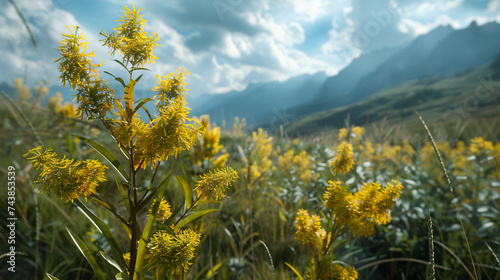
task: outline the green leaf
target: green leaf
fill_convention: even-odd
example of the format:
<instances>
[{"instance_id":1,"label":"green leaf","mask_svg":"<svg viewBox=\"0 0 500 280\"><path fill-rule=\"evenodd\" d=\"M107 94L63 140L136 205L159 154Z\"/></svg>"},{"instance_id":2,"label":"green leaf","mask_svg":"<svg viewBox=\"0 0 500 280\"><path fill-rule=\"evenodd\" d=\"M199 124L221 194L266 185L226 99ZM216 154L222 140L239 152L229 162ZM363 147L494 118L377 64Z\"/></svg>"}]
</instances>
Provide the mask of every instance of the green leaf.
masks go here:
<instances>
[{"instance_id":1,"label":"green leaf","mask_svg":"<svg viewBox=\"0 0 500 280\"><path fill-rule=\"evenodd\" d=\"M122 268L112 259L103 251L99 251L99 252L104 259L110 264L118 270L118 271L123 272Z\"/></svg>"},{"instance_id":2,"label":"green leaf","mask_svg":"<svg viewBox=\"0 0 500 280\"><path fill-rule=\"evenodd\" d=\"M160 205L160 199L162 198L167 186L168 185L173 174L177 169L176 167L162 182L158 191L157 198L152 210L151 215L149 215L148 219L141 236L139 242L137 254L137 258L135 268L136 273L133 277L134 280L138 280L139 276L138 274L141 269L143 261L145 256L146 250L146 246L149 241L149 239L156 214Z\"/></svg>"},{"instance_id":3,"label":"green leaf","mask_svg":"<svg viewBox=\"0 0 500 280\"><path fill-rule=\"evenodd\" d=\"M174 177L180 182L184 193L186 205L187 208L191 207L192 201L192 196L191 187L187 179L184 177L180 175Z\"/></svg>"},{"instance_id":4,"label":"green leaf","mask_svg":"<svg viewBox=\"0 0 500 280\"><path fill-rule=\"evenodd\" d=\"M151 101L155 100L151 98L146 98L142 100L135 108L132 113L134 114L142 107L143 107L144 104L150 101Z\"/></svg>"},{"instance_id":5,"label":"green leaf","mask_svg":"<svg viewBox=\"0 0 500 280\"><path fill-rule=\"evenodd\" d=\"M60 279L48 273L46 273L46 276L51 280L58 280Z\"/></svg>"},{"instance_id":6,"label":"green leaf","mask_svg":"<svg viewBox=\"0 0 500 280\"><path fill-rule=\"evenodd\" d=\"M151 122L152 121L153 121L152 115L149 113L148 109L144 106L142 106L143 109L147 114Z\"/></svg>"},{"instance_id":7,"label":"green leaf","mask_svg":"<svg viewBox=\"0 0 500 280\"><path fill-rule=\"evenodd\" d=\"M130 204L128 199L128 195L126 194L125 193L123 186L121 182L118 178L115 178L116 184L121 197L128 211L129 214L130 212Z\"/></svg>"},{"instance_id":8,"label":"green leaf","mask_svg":"<svg viewBox=\"0 0 500 280\"><path fill-rule=\"evenodd\" d=\"M115 260L113 265L117 267L121 272L127 271L127 266L125 261L123 257L123 254L118 243L111 232L107 225L97 216L86 207L80 199L74 199L75 203L77 204L77 208L95 225L104 236L108 242L110 246ZM110 261L106 258L105 258L108 262Z\"/></svg>"},{"instance_id":9,"label":"green leaf","mask_svg":"<svg viewBox=\"0 0 500 280\"><path fill-rule=\"evenodd\" d=\"M130 73L129 69L120 61L116 59L112 60L116 62L119 64L126 70Z\"/></svg>"},{"instance_id":10,"label":"green leaf","mask_svg":"<svg viewBox=\"0 0 500 280\"><path fill-rule=\"evenodd\" d=\"M150 71L150 69L146 68L134 67L133 66L132 71L141 70Z\"/></svg>"},{"instance_id":11,"label":"green leaf","mask_svg":"<svg viewBox=\"0 0 500 280\"><path fill-rule=\"evenodd\" d=\"M90 251L82 240L72 231L68 228L66 228L67 231L75 244L86 259L90 265L93 270L96 277L100 280L106 280L107 278L105 274L101 268L98 265L95 259Z\"/></svg>"},{"instance_id":12,"label":"green leaf","mask_svg":"<svg viewBox=\"0 0 500 280\"><path fill-rule=\"evenodd\" d=\"M137 82L132 79L131 78L129 82L126 86L124 92L125 110L127 114L127 118L130 123L131 123L133 114L132 115L133 107L134 87L136 83Z\"/></svg>"},{"instance_id":13,"label":"green leaf","mask_svg":"<svg viewBox=\"0 0 500 280\"><path fill-rule=\"evenodd\" d=\"M291 265L286 262L285 263L286 265L291 268L293 272L297 275L298 279L299 280L303 280L303 278L297 270Z\"/></svg>"},{"instance_id":14,"label":"green leaf","mask_svg":"<svg viewBox=\"0 0 500 280\"><path fill-rule=\"evenodd\" d=\"M192 213L181 220L175 227L177 228L181 228L187 224L197 219L203 218L203 217L212 212L220 210L218 209L207 209L209 210L204 210Z\"/></svg>"},{"instance_id":15,"label":"green leaf","mask_svg":"<svg viewBox=\"0 0 500 280\"><path fill-rule=\"evenodd\" d=\"M73 136L83 141L88 144L92 147L107 160L118 173L127 183L128 181L128 176L126 172L121 164L114 155L100 144L83 136L75 135L73 133Z\"/></svg>"},{"instance_id":16,"label":"green leaf","mask_svg":"<svg viewBox=\"0 0 500 280\"><path fill-rule=\"evenodd\" d=\"M109 75L113 77L116 81L120 82L124 88L126 87L125 83L123 79L119 77L115 77L114 75L107 71L103 71L104 73Z\"/></svg>"},{"instance_id":17,"label":"green leaf","mask_svg":"<svg viewBox=\"0 0 500 280\"><path fill-rule=\"evenodd\" d=\"M137 82L142 78L143 74L141 74L137 79L136 77L135 82ZM131 71L138 70L142 70L140 69L134 69Z\"/></svg>"}]
</instances>

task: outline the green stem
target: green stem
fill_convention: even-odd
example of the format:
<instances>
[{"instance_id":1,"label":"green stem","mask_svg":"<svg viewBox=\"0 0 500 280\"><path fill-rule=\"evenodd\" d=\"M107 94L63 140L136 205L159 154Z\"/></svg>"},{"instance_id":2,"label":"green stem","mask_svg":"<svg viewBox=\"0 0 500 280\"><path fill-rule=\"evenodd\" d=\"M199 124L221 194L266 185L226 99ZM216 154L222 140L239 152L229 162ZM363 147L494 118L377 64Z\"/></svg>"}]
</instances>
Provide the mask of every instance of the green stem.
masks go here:
<instances>
[{"instance_id":1,"label":"green stem","mask_svg":"<svg viewBox=\"0 0 500 280\"><path fill-rule=\"evenodd\" d=\"M200 199L201 197L201 195L197 197L197 198L189 208L185 211L181 217L180 216L176 222L175 221L174 227L184 218L187 213L189 213L190 209L191 211L192 209Z\"/></svg>"}]
</instances>

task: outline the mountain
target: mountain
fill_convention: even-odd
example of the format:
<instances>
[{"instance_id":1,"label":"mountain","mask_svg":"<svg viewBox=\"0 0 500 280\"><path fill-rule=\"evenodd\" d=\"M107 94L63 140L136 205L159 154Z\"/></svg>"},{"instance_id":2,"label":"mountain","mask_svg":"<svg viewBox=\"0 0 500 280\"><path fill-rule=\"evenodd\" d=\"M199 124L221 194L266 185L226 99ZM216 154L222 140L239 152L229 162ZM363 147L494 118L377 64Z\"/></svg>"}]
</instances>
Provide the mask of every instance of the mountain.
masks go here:
<instances>
[{"instance_id":1,"label":"mountain","mask_svg":"<svg viewBox=\"0 0 500 280\"><path fill-rule=\"evenodd\" d=\"M401 50L386 61L379 67L361 79L358 85L349 93L347 104L363 100L375 92L402 82L423 77L431 77L444 76L466 70L473 69L493 60L500 51L500 45L497 38L500 38L500 23L491 23L479 26L474 22L467 28L451 32L438 29L416 39L406 48Z\"/></svg>"},{"instance_id":2,"label":"mountain","mask_svg":"<svg viewBox=\"0 0 500 280\"><path fill-rule=\"evenodd\" d=\"M378 92L358 103L312 114L297 120L288 130L292 133L309 134L323 131L327 128L339 128L345 126L345 120L349 118L350 123L356 125L363 125L380 122L385 118L392 124L412 126L421 126L414 112L416 109L422 115L428 124L442 124L451 129L455 129L465 122L473 120L484 120L484 124L490 124L493 118L499 118L500 98L500 54L493 62L481 67L444 77L426 77L405 82Z\"/></svg>"},{"instance_id":3,"label":"mountain","mask_svg":"<svg viewBox=\"0 0 500 280\"><path fill-rule=\"evenodd\" d=\"M500 45L497 40L500 36L500 24L495 22L479 26L474 22L464 29L456 30L449 26L441 26L402 45L366 53L355 59L335 76L327 77L322 73L298 76L283 82L260 83L252 84L242 91L216 95L207 95L190 103L194 115L209 114L217 121L225 120L230 121L236 116L245 117L249 123L265 127L278 118L289 124L282 116L287 115L299 118L322 111L354 104L365 100L378 91L412 80L437 77L443 77L476 68L493 60L500 51Z\"/></svg>"},{"instance_id":4,"label":"mountain","mask_svg":"<svg viewBox=\"0 0 500 280\"><path fill-rule=\"evenodd\" d=\"M248 124L267 124L271 121L286 115L287 108L296 107L311 101L327 77L324 72L320 72L313 74L306 74L289 79L283 82L273 82L252 84L242 91L233 91L227 94L209 95L190 101L189 105L192 109L192 115L196 115L209 114L214 121L219 122L223 120L230 122L237 116L241 118L246 118Z\"/></svg>"}]
</instances>

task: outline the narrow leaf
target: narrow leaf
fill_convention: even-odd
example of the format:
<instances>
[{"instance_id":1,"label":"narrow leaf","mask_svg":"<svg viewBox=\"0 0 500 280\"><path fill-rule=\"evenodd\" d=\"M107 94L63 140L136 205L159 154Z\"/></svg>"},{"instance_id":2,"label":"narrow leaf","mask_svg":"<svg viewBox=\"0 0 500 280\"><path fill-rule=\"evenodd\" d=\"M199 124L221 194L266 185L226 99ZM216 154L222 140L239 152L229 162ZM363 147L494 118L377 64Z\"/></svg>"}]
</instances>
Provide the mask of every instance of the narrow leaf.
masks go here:
<instances>
[{"instance_id":1,"label":"narrow leaf","mask_svg":"<svg viewBox=\"0 0 500 280\"><path fill-rule=\"evenodd\" d=\"M123 254L118 243L111 232L107 225L97 216L92 212L84 205L80 199L74 200L77 205L77 207L99 230L104 236L108 242L110 246L115 260L113 265L117 267L120 271L120 272L127 271L127 266L125 261L123 257ZM105 258L108 262L110 261Z\"/></svg>"},{"instance_id":2,"label":"narrow leaf","mask_svg":"<svg viewBox=\"0 0 500 280\"><path fill-rule=\"evenodd\" d=\"M144 104L155 99L150 98L146 98L142 100L135 108L132 113L133 114L134 114L142 107L143 107Z\"/></svg>"},{"instance_id":3,"label":"narrow leaf","mask_svg":"<svg viewBox=\"0 0 500 280\"><path fill-rule=\"evenodd\" d=\"M184 194L187 208L191 207L192 199L192 194L191 187L187 179L184 177L180 175L174 177L181 183L181 184Z\"/></svg>"},{"instance_id":4,"label":"narrow leaf","mask_svg":"<svg viewBox=\"0 0 500 280\"><path fill-rule=\"evenodd\" d=\"M125 109L126 113L127 111L127 118L130 122L132 119L133 103L134 89L134 85L137 83L132 79L131 78L129 82L126 86L124 91Z\"/></svg>"},{"instance_id":5,"label":"narrow leaf","mask_svg":"<svg viewBox=\"0 0 500 280\"><path fill-rule=\"evenodd\" d=\"M102 155L112 166L115 171L122 177L122 179L128 182L128 176L126 172L121 164L114 155L100 144L83 136L76 135L72 135L75 137L85 142L95 149L98 153Z\"/></svg>"},{"instance_id":6,"label":"narrow leaf","mask_svg":"<svg viewBox=\"0 0 500 280\"><path fill-rule=\"evenodd\" d=\"M46 273L46 276L51 280L58 280L60 279L48 273Z\"/></svg>"},{"instance_id":7,"label":"narrow leaf","mask_svg":"<svg viewBox=\"0 0 500 280\"><path fill-rule=\"evenodd\" d=\"M174 227L179 228L181 228L187 224L197 219L202 218L208 214L215 211L217 211L220 209L207 209L209 210L204 210L196 212L195 212L184 218Z\"/></svg>"},{"instance_id":8,"label":"narrow leaf","mask_svg":"<svg viewBox=\"0 0 500 280\"><path fill-rule=\"evenodd\" d=\"M137 82L142 78L143 74L139 75L141 76L137 76L139 77L135 79L135 82ZM140 70L138 69L132 69L135 70Z\"/></svg>"},{"instance_id":9,"label":"narrow leaf","mask_svg":"<svg viewBox=\"0 0 500 280\"><path fill-rule=\"evenodd\" d=\"M129 213L130 213L130 204L128 199L128 195L126 195L122 184L120 180L117 178L115 178L117 187L121 197Z\"/></svg>"},{"instance_id":10,"label":"narrow leaf","mask_svg":"<svg viewBox=\"0 0 500 280\"><path fill-rule=\"evenodd\" d=\"M286 262L285 263L288 267L292 269L292 270L297 276L299 280L303 280L303 278L297 270L291 265Z\"/></svg>"},{"instance_id":11,"label":"narrow leaf","mask_svg":"<svg viewBox=\"0 0 500 280\"><path fill-rule=\"evenodd\" d=\"M99 252L104 259L110 264L118 270L118 271L123 272L121 267L112 259L103 251L99 251Z\"/></svg>"},{"instance_id":12,"label":"narrow leaf","mask_svg":"<svg viewBox=\"0 0 500 280\"><path fill-rule=\"evenodd\" d=\"M68 228L66 228L67 231L75 244L82 254L86 259L90 265L94 272L96 277L100 280L106 280L107 278L103 271L102 270L98 265L95 259L88 248L87 247L81 239Z\"/></svg>"},{"instance_id":13,"label":"narrow leaf","mask_svg":"<svg viewBox=\"0 0 500 280\"><path fill-rule=\"evenodd\" d=\"M143 231L139 242L137 254L137 258L135 268L136 273L133 277L134 280L139 280L139 271L141 271L142 264L144 259L146 250L146 246L149 241L149 239L154 221L155 221L155 217L159 207L160 203L160 199L162 198L168 184L172 176L176 169L174 169L163 181L160 185L161 185L160 190L159 188L157 199L153 207L151 214L148 218L146 225Z\"/></svg>"}]
</instances>

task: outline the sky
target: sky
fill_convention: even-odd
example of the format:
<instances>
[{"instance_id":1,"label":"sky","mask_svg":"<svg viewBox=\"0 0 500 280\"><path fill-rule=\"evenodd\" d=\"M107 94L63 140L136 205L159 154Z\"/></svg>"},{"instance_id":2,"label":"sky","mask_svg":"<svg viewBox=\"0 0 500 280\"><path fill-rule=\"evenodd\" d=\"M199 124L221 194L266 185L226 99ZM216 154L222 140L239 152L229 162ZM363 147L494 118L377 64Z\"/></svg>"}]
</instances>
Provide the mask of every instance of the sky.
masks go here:
<instances>
[{"instance_id":1,"label":"sky","mask_svg":"<svg viewBox=\"0 0 500 280\"><path fill-rule=\"evenodd\" d=\"M493 21L500 22L500 0L334 0L156 0L134 2L136 8L145 8L141 12L148 21L145 31L159 33L161 46L155 48L154 55L159 58L155 64L146 66L152 71L146 72L137 91L146 96L154 84L154 76L167 74L181 68L188 70L187 87L193 99L208 93L215 94L244 89L251 83L283 81L302 74L311 74L322 71L331 77L361 54L385 47L404 43L441 25L450 25L456 29L465 28L474 20L480 25ZM54 59L59 57L56 49L61 39L61 32L67 32L65 25L79 26L89 42L89 50L95 50L94 63L103 62L102 70L125 76L119 65L111 59L122 59L118 56L110 57L108 49L99 42L99 31L109 32L115 27L124 6L132 7L132 1L112 0L101 1L55 0L13 0L22 12L38 44L38 48L34 47L26 28L10 1L2 0L0 7L0 82L12 83L13 79L20 77L29 85L41 80L53 85L59 83L59 74Z\"/></svg>"}]
</instances>

